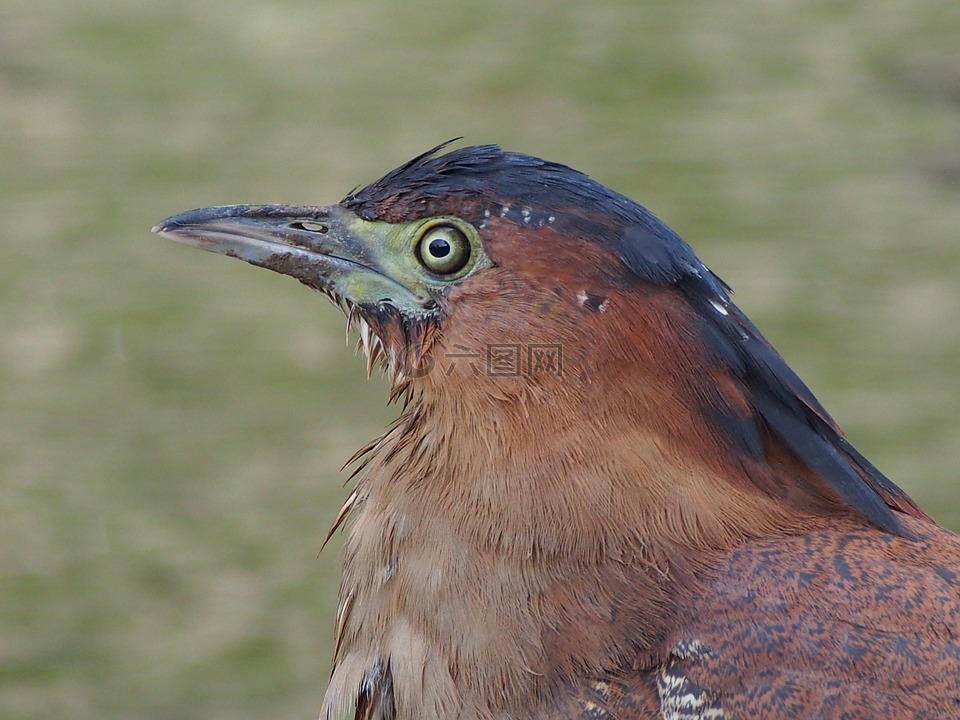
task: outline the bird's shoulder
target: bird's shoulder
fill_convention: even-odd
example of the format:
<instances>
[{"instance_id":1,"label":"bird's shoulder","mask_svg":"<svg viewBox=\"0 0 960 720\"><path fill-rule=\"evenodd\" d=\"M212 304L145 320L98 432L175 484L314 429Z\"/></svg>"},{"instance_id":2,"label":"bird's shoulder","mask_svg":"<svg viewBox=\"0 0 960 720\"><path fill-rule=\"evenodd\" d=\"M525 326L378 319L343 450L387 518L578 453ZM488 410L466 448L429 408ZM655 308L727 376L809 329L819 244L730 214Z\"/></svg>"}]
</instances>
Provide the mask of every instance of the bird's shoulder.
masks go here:
<instances>
[{"instance_id":1,"label":"bird's shoulder","mask_svg":"<svg viewBox=\"0 0 960 720\"><path fill-rule=\"evenodd\" d=\"M667 636L660 663L653 668L621 669L576 691L576 707L567 716L589 720L699 720L740 717L781 718L960 718L960 538L927 521L908 521L918 538L905 539L866 528L826 526L807 534L747 542L724 558L697 591L681 599L677 623Z\"/></svg>"}]
</instances>

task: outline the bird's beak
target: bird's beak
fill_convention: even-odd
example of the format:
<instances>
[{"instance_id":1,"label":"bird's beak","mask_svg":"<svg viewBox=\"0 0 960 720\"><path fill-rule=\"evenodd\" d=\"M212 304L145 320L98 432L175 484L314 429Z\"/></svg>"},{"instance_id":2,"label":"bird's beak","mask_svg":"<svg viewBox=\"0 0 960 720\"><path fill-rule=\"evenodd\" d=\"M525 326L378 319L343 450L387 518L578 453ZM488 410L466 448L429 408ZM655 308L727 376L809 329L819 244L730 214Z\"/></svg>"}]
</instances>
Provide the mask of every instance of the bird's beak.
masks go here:
<instances>
[{"instance_id":1,"label":"bird's beak","mask_svg":"<svg viewBox=\"0 0 960 720\"><path fill-rule=\"evenodd\" d=\"M360 219L350 211L337 206L232 205L195 209L163 220L151 229L158 235L202 249L227 255L290 276L333 297L337 302L364 307L384 306L429 311L433 301L429 294L419 289L407 287L390 276L391 262L384 250L384 238L389 226Z\"/></svg>"}]
</instances>

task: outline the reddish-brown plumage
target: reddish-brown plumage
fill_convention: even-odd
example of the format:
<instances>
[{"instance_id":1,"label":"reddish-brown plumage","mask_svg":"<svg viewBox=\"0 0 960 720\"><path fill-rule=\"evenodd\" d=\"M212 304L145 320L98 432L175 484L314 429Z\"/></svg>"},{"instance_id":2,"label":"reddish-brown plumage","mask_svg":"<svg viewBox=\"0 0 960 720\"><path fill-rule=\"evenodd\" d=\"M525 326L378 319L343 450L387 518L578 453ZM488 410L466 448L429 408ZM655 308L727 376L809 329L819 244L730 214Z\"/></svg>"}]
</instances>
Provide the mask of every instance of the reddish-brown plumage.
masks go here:
<instances>
[{"instance_id":1,"label":"reddish-brown plumage","mask_svg":"<svg viewBox=\"0 0 960 720\"><path fill-rule=\"evenodd\" d=\"M358 454L359 480L336 522L349 518L333 672L325 700L324 717L393 720L420 718L636 720L718 718L960 718L960 539L935 523L848 443L826 411L731 301L726 288L675 234L641 207L567 168L485 147L417 158L341 203L351 216L396 223L449 215L472 225L490 263L432 293L430 304L405 311L384 300L347 310L363 319L382 342L403 414L383 436ZM283 208L239 208L187 213L161 226L164 231L214 227L214 242L253 222L275 222ZM241 256L331 293L322 257L306 270L288 267L303 253L263 259L261 244ZM303 231L302 207L270 239ZM300 235L296 248L329 248L332 241ZM337 213L322 208L308 215L310 227Z\"/></svg>"},{"instance_id":2,"label":"reddish-brown plumage","mask_svg":"<svg viewBox=\"0 0 960 720\"><path fill-rule=\"evenodd\" d=\"M727 717L799 717L798 705L810 717L868 717L874 708L900 707L878 687L900 693L928 671L924 662L892 684L887 671L901 668L884 644L869 645L870 663L846 658L851 646L824 642L841 631L855 636L857 616L894 615L896 596L880 602L874 586L836 577L836 563L941 587L892 626L955 674L935 673L943 686L924 708L941 717L960 692L956 648L958 589L928 566L960 567L957 539L924 519L909 526L940 541L923 545L870 528L776 440L767 436L762 459L738 453L703 407L702 398L715 393L739 417L752 413L744 388L720 368L706 366L695 314L677 293L647 284L616 288L603 273L611 259L595 248L542 228L537 241L552 248L549 256L532 253L528 230L491 222L485 229L494 268L453 289L445 299L443 331L429 351L435 370L418 381L410 414L385 439L359 487L360 508L347 545L344 586L348 596L385 594L380 609L346 624L346 636L389 638L394 622L414 623L450 676L448 708L472 708L466 717L662 718L656 682L676 643L698 639L714 654L676 666L722 700ZM427 682L396 706L397 717L442 716L447 704L423 711L422 698L444 694ZM534 372L523 352L532 343L562 348L562 373ZM495 374L485 365L490 347L521 348L517 374ZM392 566L397 575L373 593L358 576ZM377 651L420 668L424 660L387 641ZM799 638L813 646L804 653L781 652L779 642ZM788 581L806 571L818 576L792 591ZM843 597L847 618L830 619ZM939 558L911 567L918 555ZM833 691L838 700L813 698ZM615 681L601 694L596 685Z\"/></svg>"}]
</instances>

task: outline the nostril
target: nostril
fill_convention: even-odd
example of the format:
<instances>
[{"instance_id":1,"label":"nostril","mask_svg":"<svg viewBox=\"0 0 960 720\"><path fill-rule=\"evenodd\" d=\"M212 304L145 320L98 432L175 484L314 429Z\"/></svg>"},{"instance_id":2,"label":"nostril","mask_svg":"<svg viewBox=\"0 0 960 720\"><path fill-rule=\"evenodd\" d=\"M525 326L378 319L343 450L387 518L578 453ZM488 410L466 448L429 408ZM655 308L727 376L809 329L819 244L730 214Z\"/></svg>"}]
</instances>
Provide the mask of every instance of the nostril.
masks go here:
<instances>
[{"instance_id":1,"label":"nostril","mask_svg":"<svg viewBox=\"0 0 960 720\"><path fill-rule=\"evenodd\" d=\"M308 232L323 234L327 233L329 229L327 225L320 223L308 221L297 221L290 223L289 226L294 229L307 231Z\"/></svg>"}]
</instances>

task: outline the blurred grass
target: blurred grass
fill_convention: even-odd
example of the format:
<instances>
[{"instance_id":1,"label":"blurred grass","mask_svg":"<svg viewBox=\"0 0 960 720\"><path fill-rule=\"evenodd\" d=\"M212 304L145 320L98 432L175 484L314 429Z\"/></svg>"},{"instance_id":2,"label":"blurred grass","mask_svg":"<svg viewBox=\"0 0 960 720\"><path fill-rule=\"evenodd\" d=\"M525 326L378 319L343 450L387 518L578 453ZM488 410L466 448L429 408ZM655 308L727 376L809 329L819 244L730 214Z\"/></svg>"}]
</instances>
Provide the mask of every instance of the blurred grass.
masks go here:
<instances>
[{"instance_id":1,"label":"blurred grass","mask_svg":"<svg viewBox=\"0 0 960 720\"><path fill-rule=\"evenodd\" d=\"M960 528L957 463L960 452L960 53L960 6L954 1L789 3L480 2L437 6L424 2L147 2L135 0L9 0L0 7L0 717L238 718L316 716L327 670L337 577L335 548L314 557L343 495L338 466L391 418L382 381L369 382L343 342L341 322L320 300L290 280L157 240L148 233L155 220L189 207L232 202L329 202L429 146L457 135L565 161L648 205L684 235L711 266L738 290L738 302L791 361L864 452L948 526Z\"/></svg>"}]
</instances>

